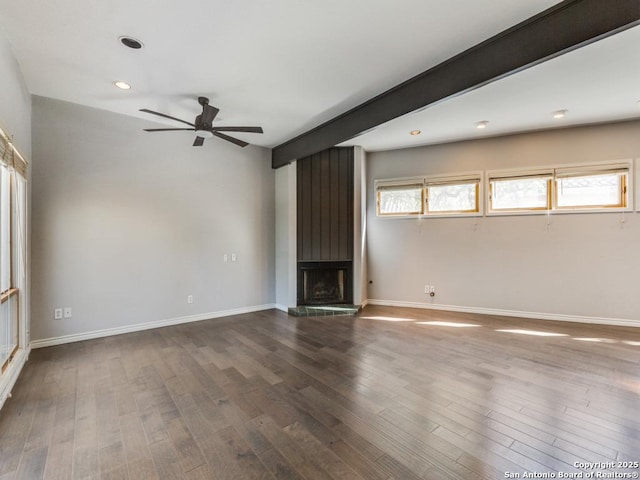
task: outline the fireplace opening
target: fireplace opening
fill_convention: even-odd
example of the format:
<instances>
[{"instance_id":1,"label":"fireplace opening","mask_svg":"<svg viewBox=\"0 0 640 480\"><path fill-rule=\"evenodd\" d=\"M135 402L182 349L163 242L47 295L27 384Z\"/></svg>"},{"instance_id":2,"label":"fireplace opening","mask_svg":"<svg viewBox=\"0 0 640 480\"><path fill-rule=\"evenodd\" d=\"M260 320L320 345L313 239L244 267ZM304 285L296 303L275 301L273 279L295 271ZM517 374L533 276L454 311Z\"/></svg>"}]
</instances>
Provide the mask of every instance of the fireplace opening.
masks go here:
<instances>
[{"instance_id":1,"label":"fireplace opening","mask_svg":"<svg viewBox=\"0 0 640 480\"><path fill-rule=\"evenodd\" d=\"M298 305L320 305L343 304L352 302L351 289L351 262L302 262L298 264Z\"/></svg>"},{"instance_id":2,"label":"fireplace opening","mask_svg":"<svg viewBox=\"0 0 640 480\"><path fill-rule=\"evenodd\" d=\"M303 285L304 299L305 303L323 303L327 302L334 303L339 303L344 301L344 281L345 273L343 269L314 269L303 271Z\"/></svg>"}]
</instances>

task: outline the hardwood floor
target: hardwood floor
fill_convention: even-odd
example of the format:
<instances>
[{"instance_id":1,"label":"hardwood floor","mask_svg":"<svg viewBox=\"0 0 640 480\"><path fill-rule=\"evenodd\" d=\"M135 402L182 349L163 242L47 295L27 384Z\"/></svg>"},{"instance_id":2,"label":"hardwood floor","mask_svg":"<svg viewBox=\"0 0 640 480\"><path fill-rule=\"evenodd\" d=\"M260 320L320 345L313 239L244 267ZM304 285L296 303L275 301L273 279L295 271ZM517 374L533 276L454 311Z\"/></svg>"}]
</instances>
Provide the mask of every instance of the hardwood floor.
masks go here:
<instances>
[{"instance_id":1,"label":"hardwood floor","mask_svg":"<svg viewBox=\"0 0 640 480\"><path fill-rule=\"evenodd\" d=\"M275 310L189 324L35 350L0 415L0 479L367 479L376 480L528 478L523 473L547 474L547 478L587 478L586 473L628 473L634 479L640 468L624 468L616 462L640 462L640 329L587 325L371 306L355 317L294 318ZM540 336L498 331L508 329L557 333L567 336ZM421 323L435 321L478 325L463 328ZM614 462L613 467L597 465L593 462Z\"/></svg>"}]
</instances>

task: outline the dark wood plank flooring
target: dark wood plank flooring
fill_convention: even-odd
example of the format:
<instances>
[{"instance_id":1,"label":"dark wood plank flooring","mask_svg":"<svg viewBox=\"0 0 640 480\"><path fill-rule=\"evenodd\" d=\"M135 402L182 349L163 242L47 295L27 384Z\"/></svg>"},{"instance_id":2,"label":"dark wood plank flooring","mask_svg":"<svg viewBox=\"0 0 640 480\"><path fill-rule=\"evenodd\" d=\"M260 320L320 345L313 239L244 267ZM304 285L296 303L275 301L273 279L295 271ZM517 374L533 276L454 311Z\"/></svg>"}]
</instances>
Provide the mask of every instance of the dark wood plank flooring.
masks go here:
<instances>
[{"instance_id":1,"label":"dark wood plank flooring","mask_svg":"<svg viewBox=\"0 0 640 480\"><path fill-rule=\"evenodd\" d=\"M638 474L640 469L620 467L616 462L640 462L640 329L578 324L370 306L355 317L291 317L279 311L267 311L34 350L11 397L0 412L0 479L353 479L378 480L523 478L525 472L560 475L593 472ZM561 334L565 336L537 336L497 331L506 329L531 330ZM436 321L478 325L464 328L424 323ZM588 462L615 462L613 468L599 464L589 471Z\"/></svg>"}]
</instances>

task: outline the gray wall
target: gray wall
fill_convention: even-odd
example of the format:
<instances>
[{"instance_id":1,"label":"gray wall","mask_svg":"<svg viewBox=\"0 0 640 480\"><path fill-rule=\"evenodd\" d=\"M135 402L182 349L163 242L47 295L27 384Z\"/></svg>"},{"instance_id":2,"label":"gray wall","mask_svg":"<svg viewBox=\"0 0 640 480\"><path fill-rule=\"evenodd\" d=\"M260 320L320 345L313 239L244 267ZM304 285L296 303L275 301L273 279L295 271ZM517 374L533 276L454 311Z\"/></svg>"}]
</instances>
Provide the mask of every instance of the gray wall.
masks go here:
<instances>
[{"instance_id":1,"label":"gray wall","mask_svg":"<svg viewBox=\"0 0 640 480\"><path fill-rule=\"evenodd\" d=\"M356 146L354 149L354 257L353 262L354 282L353 303L356 305L361 305L367 300L367 289L366 280L367 276L366 253L366 207L367 201L366 190L366 153L362 147Z\"/></svg>"},{"instance_id":2,"label":"gray wall","mask_svg":"<svg viewBox=\"0 0 640 480\"><path fill-rule=\"evenodd\" d=\"M551 226L547 231L545 215L468 218L416 219L376 218L373 182L377 179L430 174L442 174L468 171L635 158L640 157L640 121L549 131L433 146L367 154L368 199L367 234L369 287L368 298L375 302L458 307L474 310L489 309L558 315L635 320L640 319L637 280L640 269L640 213L628 213L623 217L621 213L555 215L551 217ZM436 285L436 296L432 300L424 294L424 284Z\"/></svg>"},{"instance_id":3,"label":"gray wall","mask_svg":"<svg viewBox=\"0 0 640 480\"><path fill-rule=\"evenodd\" d=\"M251 146L243 149L218 139L207 140L202 148L192 147L193 133L144 133L141 128L155 126L152 122L35 96L33 100L33 204L32 339L37 340L152 322L273 304L275 300L275 217L274 176L269 150ZM72 319L53 320L54 307L72 307ZM194 295L194 304L187 304L187 295ZM231 262L231 253L237 253L237 262ZM229 262L223 262L223 254L229 254Z\"/></svg>"},{"instance_id":4,"label":"gray wall","mask_svg":"<svg viewBox=\"0 0 640 480\"><path fill-rule=\"evenodd\" d=\"M297 233L296 225L297 219L297 186L296 162L280 168L275 173L276 179L276 307L286 312L289 307L295 307L297 303Z\"/></svg>"}]
</instances>

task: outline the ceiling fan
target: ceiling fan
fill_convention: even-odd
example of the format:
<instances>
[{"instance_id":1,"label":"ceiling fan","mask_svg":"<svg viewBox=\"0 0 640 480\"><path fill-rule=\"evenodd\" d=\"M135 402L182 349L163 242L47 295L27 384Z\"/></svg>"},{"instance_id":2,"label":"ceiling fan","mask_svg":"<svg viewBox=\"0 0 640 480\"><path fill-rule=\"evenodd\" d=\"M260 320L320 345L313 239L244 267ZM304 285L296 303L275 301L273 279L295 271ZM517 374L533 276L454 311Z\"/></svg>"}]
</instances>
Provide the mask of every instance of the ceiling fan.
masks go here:
<instances>
[{"instance_id":1,"label":"ceiling fan","mask_svg":"<svg viewBox=\"0 0 640 480\"><path fill-rule=\"evenodd\" d=\"M202 113L196 117L193 123L164 114L147 109L140 109L139 111L159 116L180 122L188 125L192 128L166 128L144 129L144 131L151 132L174 131L196 131L196 137L193 146L202 146L205 138L210 138L215 136L223 139L241 147L246 147L248 143L220 132L236 132L263 133L263 129L259 127L225 126L213 127L212 123L219 111L219 109L209 105L209 99L205 97L198 97L198 102L203 108Z\"/></svg>"}]
</instances>

